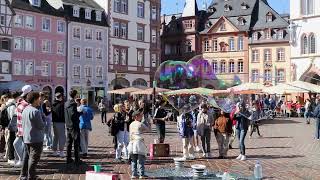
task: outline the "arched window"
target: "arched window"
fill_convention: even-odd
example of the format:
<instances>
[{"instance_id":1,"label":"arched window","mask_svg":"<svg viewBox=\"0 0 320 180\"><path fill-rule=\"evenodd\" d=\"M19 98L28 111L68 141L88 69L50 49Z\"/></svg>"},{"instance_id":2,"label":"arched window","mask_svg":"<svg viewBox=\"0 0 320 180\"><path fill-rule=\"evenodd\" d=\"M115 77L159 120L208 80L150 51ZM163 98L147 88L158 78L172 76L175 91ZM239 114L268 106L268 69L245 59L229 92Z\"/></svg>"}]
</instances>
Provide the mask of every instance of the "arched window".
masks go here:
<instances>
[{"instance_id":1,"label":"arched window","mask_svg":"<svg viewBox=\"0 0 320 180\"><path fill-rule=\"evenodd\" d=\"M306 35L303 35L301 39L301 54L307 54L308 52L308 39Z\"/></svg>"},{"instance_id":2,"label":"arched window","mask_svg":"<svg viewBox=\"0 0 320 180\"><path fill-rule=\"evenodd\" d=\"M226 63L223 59L220 63L220 73L226 73Z\"/></svg>"},{"instance_id":3,"label":"arched window","mask_svg":"<svg viewBox=\"0 0 320 180\"><path fill-rule=\"evenodd\" d=\"M309 36L309 53L316 53L316 43L315 36L316 35L312 34L310 35Z\"/></svg>"}]
</instances>

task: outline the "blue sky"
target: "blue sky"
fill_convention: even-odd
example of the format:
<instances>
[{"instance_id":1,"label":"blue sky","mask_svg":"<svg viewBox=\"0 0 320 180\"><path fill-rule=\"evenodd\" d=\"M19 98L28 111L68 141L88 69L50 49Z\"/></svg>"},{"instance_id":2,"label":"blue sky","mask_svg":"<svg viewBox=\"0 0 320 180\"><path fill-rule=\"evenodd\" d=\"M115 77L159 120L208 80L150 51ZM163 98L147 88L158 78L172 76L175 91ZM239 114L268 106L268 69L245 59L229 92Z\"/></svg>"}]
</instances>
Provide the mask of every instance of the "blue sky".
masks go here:
<instances>
[{"instance_id":1,"label":"blue sky","mask_svg":"<svg viewBox=\"0 0 320 180\"><path fill-rule=\"evenodd\" d=\"M185 2L185 0L161 0L162 2L162 14L171 14L179 12L182 12ZM289 13L290 9L289 4L289 0L268 0L269 3L271 7L281 14L285 13ZM203 6L203 2L205 2L205 0L197 0L199 10L200 8L201 10ZM212 0L207 0L209 6ZM176 6L176 4L178 1L178 6Z\"/></svg>"}]
</instances>

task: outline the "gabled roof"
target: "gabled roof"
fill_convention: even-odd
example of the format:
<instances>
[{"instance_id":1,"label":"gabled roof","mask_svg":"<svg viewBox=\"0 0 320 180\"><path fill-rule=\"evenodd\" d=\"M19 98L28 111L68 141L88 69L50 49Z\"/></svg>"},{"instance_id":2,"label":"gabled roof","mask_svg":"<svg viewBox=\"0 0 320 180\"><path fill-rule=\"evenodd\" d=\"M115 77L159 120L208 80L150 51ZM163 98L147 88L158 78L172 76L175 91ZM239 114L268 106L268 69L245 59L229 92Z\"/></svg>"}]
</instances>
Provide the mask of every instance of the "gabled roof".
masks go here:
<instances>
[{"instance_id":1,"label":"gabled roof","mask_svg":"<svg viewBox=\"0 0 320 180\"><path fill-rule=\"evenodd\" d=\"M64 4L68 4L77 5L81 7L86 7L99 10L103 11L103 8L97 3L93 0L62 0Z\"/></svg>"},{"instance_id":2,"label":"gabled roof","mask_svg":"<svg viewBox=\"0 0 320 180\"><path fill-rule=\"evenodd\" d=\"M34 12L44 14L61 17L64 17L64 14L63 9L60 9L58 10L49 5L49 3L45 0L41 0L41 7L33 6L29 3L29 0L13 0L12 3L12 7L18 9Z\"/></svg>"},{"instance_id":3,"label":"gabled roof","mask_svg":"<svg viewBox=\"0 0 320 180\"><path fill-rule=\"evenodd\" d=\"M196 0L186 0L182 15L182 17L185 17L196 16L198 12L198 9Z\"/></svg>"},{"instance_id":4,"label":"gabled roof","mask_svg":"<svg viewBox=\"0 0 320 180\"><path fill-rule=\"evenodd\" d=\"M235 26L235 24L225 17L222 16L221 18L217 19L213 20L215 21L209 21L213 24L212 25L210 28L206 28L205 30L201 32L201 34L205 34L209 32L211 31L209 30L211 30L221 24L219 23L222 21L228 22L234 29L235 29L239 30L237 26Z\"/></svg>"},{"instance_id":5,"label":"gabled roof","mask_svg":"<svg viewBox=\"0 0 320 180\"><path fill-rule=\"evenodd\" d=\"M256 0L227 0L229 1L221 0L214 0L209 7L210 8L208 9L213 8L216 10L209 18L211 19L218 18L222 16L228 17L241 16L251 15L253 12L256 2ZM230 6L233 9L230 11L225 11L225 7L226 5ZM241 9L241 4L244 3L246 4L248 8L246 9Z\"/></svg>"}]
</instances>

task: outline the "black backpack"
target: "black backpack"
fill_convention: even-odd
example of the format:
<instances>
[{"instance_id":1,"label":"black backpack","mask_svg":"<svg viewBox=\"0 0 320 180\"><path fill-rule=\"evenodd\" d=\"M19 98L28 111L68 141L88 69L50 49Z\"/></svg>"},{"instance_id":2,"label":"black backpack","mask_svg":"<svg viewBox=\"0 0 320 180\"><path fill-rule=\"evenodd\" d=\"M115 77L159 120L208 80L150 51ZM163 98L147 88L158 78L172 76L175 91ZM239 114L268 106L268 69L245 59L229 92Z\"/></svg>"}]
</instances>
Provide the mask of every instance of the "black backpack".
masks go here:
<instances>
[{"instance_id":1,"label":"black backpack","mask_svg":"<svg viewBox=\"0 0 320 180\"><path fill-rule=\"evenodd\" d=\"M8 111L8 107L15 105L16 104L12 104L5 106L5 107L0 113L0 124L2 128L3 129L7 128L10 122Z\"/></svg>"}]
</instances>

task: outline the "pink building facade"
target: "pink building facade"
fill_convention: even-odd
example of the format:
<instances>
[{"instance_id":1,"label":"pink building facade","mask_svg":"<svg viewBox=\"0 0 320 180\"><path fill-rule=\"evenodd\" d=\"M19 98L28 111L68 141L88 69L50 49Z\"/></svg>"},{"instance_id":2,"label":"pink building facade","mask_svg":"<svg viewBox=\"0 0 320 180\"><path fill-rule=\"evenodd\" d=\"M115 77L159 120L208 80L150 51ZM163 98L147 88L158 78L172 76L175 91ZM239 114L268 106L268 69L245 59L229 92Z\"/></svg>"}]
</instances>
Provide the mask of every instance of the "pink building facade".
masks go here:
<instances>
[{"instance_id":1,"label":"pink building facade","mask_svg":"<svg viewBox=\"0 0 320 180\"><path fill-rule=\"evenodd\" d=\"M22 1L18 4L13 4L16 15L13 22L13 27L12 31L13 37L12 71L14 81L22 81L28 84L31 84L39 88L38 90L45 91L48 93L49 97L53 97L54 93L59 92L66 92L66 38L66 22L63 16L63 12L53 13L56 14L60 14L61 16L57 16L49 15L49 13L41 12L41 10L45 10L47 8L35 7L26 2ZM27 10L26 10L20 5L24 2ZM44 3L39 6L47 6ZM52 12L53 8L52 10L46 12Z\"/></svg>"}]
</instances>

